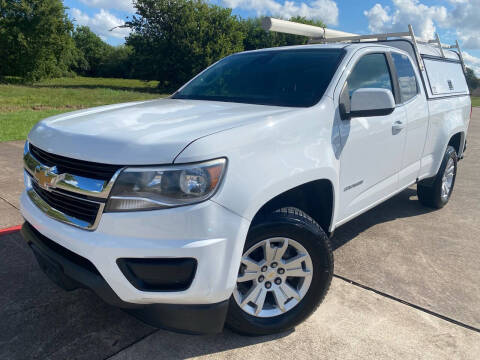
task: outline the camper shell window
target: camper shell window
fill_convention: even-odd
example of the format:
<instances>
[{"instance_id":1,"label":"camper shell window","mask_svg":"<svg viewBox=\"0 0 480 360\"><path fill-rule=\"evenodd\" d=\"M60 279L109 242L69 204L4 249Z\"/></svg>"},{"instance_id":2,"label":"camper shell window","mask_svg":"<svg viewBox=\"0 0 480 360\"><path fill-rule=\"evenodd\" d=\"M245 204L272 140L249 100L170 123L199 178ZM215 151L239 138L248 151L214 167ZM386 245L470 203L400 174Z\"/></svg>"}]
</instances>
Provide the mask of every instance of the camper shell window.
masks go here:
<instances>
[{"instance_id":1,"label":"camper shell window","mask_svg":"<svg viewBox=\"0 0 480 360\"><path fill-rule=\"evenodd\" d=\"M423 58L430 89L432 95L440 95L445 96L459 94L468 94L469 91L463 71L461 63L457 61L424 56Z\"/></svg>"}]
</instances>

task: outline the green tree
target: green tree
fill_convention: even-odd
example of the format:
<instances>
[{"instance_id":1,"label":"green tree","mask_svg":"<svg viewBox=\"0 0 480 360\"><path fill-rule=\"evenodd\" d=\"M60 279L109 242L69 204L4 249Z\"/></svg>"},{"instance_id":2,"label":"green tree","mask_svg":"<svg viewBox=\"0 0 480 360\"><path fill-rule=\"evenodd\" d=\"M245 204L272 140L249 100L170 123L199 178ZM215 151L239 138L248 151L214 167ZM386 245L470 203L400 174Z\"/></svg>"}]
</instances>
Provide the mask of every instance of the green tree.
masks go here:
<instances>
[{"instance_id":1,"label":"green tree","mask_svg":"<svg viewBox=\"0 0 480 360\"><path fill-rule=\"evenodd\" d=\"M11 75L19 76L31 81L49 77L63 76L67 74L78 59L78 52L71 36L73 29L73 25L66 15L64 6L61 0L0 0L0 58L2 62L0 69L0 76Z\"/></svg>"},{"instance_id":2,"label":"green tree","mask_svg":"<svg viewBox=\"0 0 480 360\"><path fill-rule=\"evenodd\" d=\"M466 78L469 89L472 91L479 87L480 85L480 79L477 78L473 69L467 67L466 70Z\"/></svg>"},{"instance_id":3,"label":"green tree","mask_svg":"<svg viewBox=\"0 0 480 360\"><path fill-rule=\"evenodd\" d=\"M242 21L243 30L245 34L244 45L244 50L251 50L274 47L306 44L308 40L308 37L281 33L265 31L261 26L261 18L250 18ZM290 21L323 27L326 27L321 21L313 20L309 20L303 17L296 16L289 19Z\"/></svg>"},{"instance_id":4,"label":"green tree","mask_svg":"<svg viewBox=\"0 0 480 360\"><path fill-rule=\"evenodd\" d=\"M241 24L237 17L232 15L230 9L209 4L203 0L137 0L133 2L137 9L136 15L126 24L133 30L133 34L127 39L127 45L131 46L133 50L134 68L135 74L142 78L154 78L159 80L161 89L165 91L171 91L176 89L196 74L212 63L229 54L243 50L243 33Z\"/></svg>"},{"instance_id":5,"label":"green tree","mask_svg":"<svg viewBox=\"0 0 480 360\"><path fill-rule=\"evenodd\" d=\"M123 45L117 46L113 46L105 42L98 36L94 33L86 26L79 26L74 31L73 36L76 46L81 55L80 59L77 63L76 72L83 75L95 77L99 76L104 77L112 77L129 78L131 73L131 57L132 51L131 47Z\"/></svg>"},{"instance_id":6,"label":"green tree","mask_svg":"<svg viewBox=\"0 0 480 360\"><path fill-rule=\"evenodd\" d=\"M102 77L132 78L131 66L132 60L132 49L130 46L122 45L120 46L111 46L105 55L98 69L98 75Z\"/></svg>"},{"instance_id":7,"label":"green tree","mask_svg":"<svg viewBox=\"0 0 480 360\"><path fill-rule=\"evenodd\" d=\"M75 44L81 55L80 59L75 70L83 75L92 76L98 76L100 68L108 54L111 50L112 46L104 42L101 38L91 31L89 27L85 26L78 26L73 33L73 37Z\"/></svg>"}]
</instances>

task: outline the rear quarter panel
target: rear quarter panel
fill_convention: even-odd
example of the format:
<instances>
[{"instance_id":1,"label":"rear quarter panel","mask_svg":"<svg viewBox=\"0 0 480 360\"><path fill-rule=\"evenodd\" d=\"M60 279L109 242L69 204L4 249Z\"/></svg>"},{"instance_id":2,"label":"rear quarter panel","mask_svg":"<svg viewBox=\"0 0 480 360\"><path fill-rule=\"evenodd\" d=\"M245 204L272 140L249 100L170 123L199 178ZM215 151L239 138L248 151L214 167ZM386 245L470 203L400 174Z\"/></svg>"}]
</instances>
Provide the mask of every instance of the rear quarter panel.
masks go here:
<instances>
[{"instance_id":1,"label":"rear quarter panel","mask_svg":"<svg viewBox=\"0 0 480 360\"><path fill-rule=\"evenodd\" d=\"M462 149L468 129L471 107L471 101L469 96L454 96L450 97L431 99L428 101L429 115L429 126L421 166L420 178L424 178L433 176L437 173L447 146L452 136L459 132L463 133L461 141L461 147Z\"/></svg>"}]
</instances>

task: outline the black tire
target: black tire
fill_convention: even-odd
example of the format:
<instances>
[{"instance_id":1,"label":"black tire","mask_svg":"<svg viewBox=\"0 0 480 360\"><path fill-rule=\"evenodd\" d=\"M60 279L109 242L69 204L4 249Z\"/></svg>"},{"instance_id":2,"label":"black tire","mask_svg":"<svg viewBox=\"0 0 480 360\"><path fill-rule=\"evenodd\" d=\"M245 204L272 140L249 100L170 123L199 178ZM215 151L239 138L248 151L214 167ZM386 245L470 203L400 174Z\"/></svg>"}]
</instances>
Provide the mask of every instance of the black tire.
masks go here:
<instances>
[{"instance_id":1,"label":"black tire","mask_svg":"<svg viewBox=\"0 0 480 360\"><path fill-rule=\"evenodd\" d=\"M417 193L419 201L425 206L437 209L444 207L448 202L453 191L457 172L457 165L458 159L456 151L452 146L448 146L444 155L441 165L437 174L435 177L423 180L417 184ZM442 192L442 181L448 162L452 158L454 165L454 172L452 184L448 196L445 198L441 196Z\"/></svg>"},{"instance_id":2,"label":"black tire","mask_svg":"<svg viewBox=\"0 0 480 360\"><path fill-rule=\"evenodd\" d=\"M239 306L233 296L230 299L229 309L226 322L227 327L238 333L251 336L265 335L283 332L293 328L311 315L323 300L329 288L333 273L333 254L328 237L319 225L310 217L298 208L281 208L268 216L262 222L255 225L249 231L244 249L244 253L257 243L269 238L278 237L286 237L294 240L302 245L310 256L313 266L312 280L309 289L297 305L281 315L270 317L257 317L246 312Z\"/></svg>"}]
</instances>

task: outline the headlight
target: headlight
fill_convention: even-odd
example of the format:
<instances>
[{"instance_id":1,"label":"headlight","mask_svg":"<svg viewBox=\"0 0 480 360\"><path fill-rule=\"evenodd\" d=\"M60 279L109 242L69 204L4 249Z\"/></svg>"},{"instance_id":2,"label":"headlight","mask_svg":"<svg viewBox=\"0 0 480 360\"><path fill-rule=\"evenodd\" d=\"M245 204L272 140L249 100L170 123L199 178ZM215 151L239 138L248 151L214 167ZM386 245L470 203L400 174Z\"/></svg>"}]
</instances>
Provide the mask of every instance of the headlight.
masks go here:
<instances>
[{"instance_id":1,"label":"headlight","mask_svg":"<svg viewBox=\"0 0 480 360\"><path fill-rule=\"evenodd\" d=\"M122 171L115 182L106 207L106 212L123 211L146 210L179 206L201 202L211 197L215 192L221 182L226 166L226 159L222 158L201 163L163 167L150 167L128 168Z\"/></svg>"}]
</instances>

